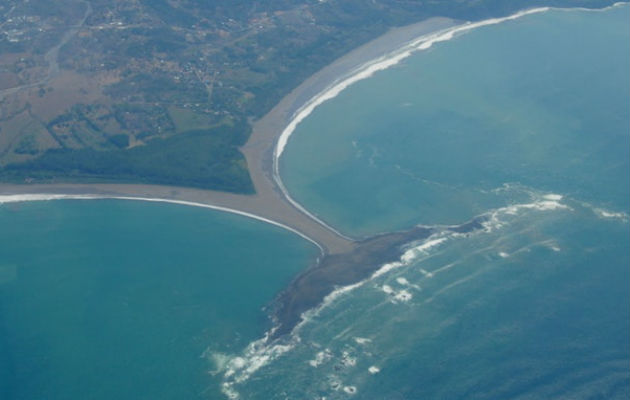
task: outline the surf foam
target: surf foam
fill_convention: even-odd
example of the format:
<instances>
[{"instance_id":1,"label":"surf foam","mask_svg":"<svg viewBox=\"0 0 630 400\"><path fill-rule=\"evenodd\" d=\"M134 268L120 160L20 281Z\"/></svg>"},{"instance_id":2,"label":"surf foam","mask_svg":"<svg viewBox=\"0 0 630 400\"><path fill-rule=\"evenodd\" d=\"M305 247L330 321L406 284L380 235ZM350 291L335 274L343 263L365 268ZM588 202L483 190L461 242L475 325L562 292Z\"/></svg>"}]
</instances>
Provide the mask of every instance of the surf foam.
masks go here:
<instances>
[{"instance_id":1,"label":"surf foam","mask_svg":"<svg viewBox=\"0 0 630 400\"><path fill-rule=\"evenodd\" d=\"M375 366L371 366L368 368L368 372L373 375L379 373L381 369Z\"/></svg>"},{"instance_id":2,"label":"surf foam","mask_svg":"<svg viewBox=\"0 0 630 400\"><path fill-rule=\"evenodd\" d=\"M318 352L313 360L309 360L309 365L310 365L315 368L330 360L332 358L332 354L330 350L328 348L323 351Z\"/></svg>"},{"instance_id":3,"label":"surf foam","mask_svg":"<svg viewBox=\"0 0 630 400\"><path fill-rule=\"evenodd\" d=\"M521 11L506 17L489 19L476 22L469 22L426 35L421 36L400 48L383 56L370 61L358 67L345 76L335 81L322 91L310 99L296 111L278 138L273 153L273 178L286 199L295 207L308 216L341 237L348 238L313 214L291 197L280 176L279 169L279 160L284 151L291 136L299 124L319 106L325 102L336 97L344 90L355 83L371 77L377 72L390 68L410 56L415 52L428 49L436 43L452 40L456 35L465 33L480 27L497 24L520 18L527 15L549 11L550 7L540 7Z\"/></svg>"},{"instance_id":4,"label":"surf foam","mask_svg":"<svg viewBox=\"0 0 630 400\"><path fill-rule=\"evenodd\" d=\"M62 200L99 200L107 199L140 201L166 203L206 208L238 215L257 220L282 228L296 234L314 244L323 252L323 248L314 240L297 230L291 227L270 219L254 214L226 207L182 200L155 198L148 198L142 197L109 195L69 194L28 194L0 195L0 204L23 202L41 201Z\"/></svg>"}]
</instances>

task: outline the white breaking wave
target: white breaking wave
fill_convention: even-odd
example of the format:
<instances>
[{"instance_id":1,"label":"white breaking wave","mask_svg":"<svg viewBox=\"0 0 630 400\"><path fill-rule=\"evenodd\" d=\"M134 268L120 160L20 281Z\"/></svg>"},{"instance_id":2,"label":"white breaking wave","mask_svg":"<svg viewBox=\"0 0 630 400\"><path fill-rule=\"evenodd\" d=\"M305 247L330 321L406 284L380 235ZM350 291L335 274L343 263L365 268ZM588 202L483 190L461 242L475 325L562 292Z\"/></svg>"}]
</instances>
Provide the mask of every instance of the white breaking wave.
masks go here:
<instances>
[{"instance_id":1,"label":"white breaking wave","mask_svg":"<svg viewBox=\"0 0 630 400\"><path fill-rule=\"evenodd\" d=\"M309 310L302 314L302 321L298 323L288 336L288 340L282 342L269 340L276 328L271 329L269 332L265 333L264 337L249 344L242 355L234 357L227 365L224 375L224 381L222 384L222 392L230 399L235 400L240 398L240 394L234 389L234 385L247 381L252 374L275 359L293 349L301 340L299 333L302 327L341 296L363 285L368 280L364 280L354 284L337 288L323 299L321 304L316 308ZM313 366L319 366L317 356L313 363L309 363ZM325 352L323 357L326 358Z\"/></svg>"},{"instance_id":2,"label":"white breaking wave","mask_svg":"<svg viewBox=\"0 0 630 400\"><path fill-rule=\"evenodd\" d=\"M344 295L362 286L369 281L386 272L382 272L377 275L373 275L357 283L337 288L327 295L318 306L303 313L302 318L289 335L289 339L282 343L268 339L273 335L275 328L266 333L263 338L249 344L242 355L233 357L225 366L224 379L222 386L222 391L228 398L235 400L241 397L234 387L237 384L247 381L251 375L261 368L294 348L301 340L299 333L302 328L338 299ZM407 302L413 297L406 289L395 292L391 288L393 300L397 302ZM310 366L317 367L328 358L326 352L316 355L315 359L309 361ZM417 246L425 255L427 250L439 244L432 239ZM350 364L344 362L344 366L353 366L357 360L349 357L345 360ZM358 344L367 344L371 340L363 338L354 338ZM407 257L407 264L412 262L411 257ZM376 272L383 270L387 264Z\"/></svg>"},{"instance_id":3,"label":"white breaking wave","mask_svg":"<svg viewBox=\"0 0 630 400\"><path fill-rule=\"evenodd\" d=\"M371 343L371 339L368 338L356 337L354 339L357 344L364 345Z\"/></svg>"},{"instance_id":4,"label":"white breaking wave","mask_svg":"<svg viewBox=\"0 0 630 400\"><path fill-rule=\"evenodd\" d=\"M318 352L315 357L315 358L309 361L309 365L316 368L324 363L328 361L332 358L332 352L328 348L323 351Z\"/></svg>"},{"instance_id":5,"label":"white breaking wave","mask_svg":"<svg viewBox=\"0 0 630 400\"><path fill-rule=\"evenodd\" d=\"M357 361L356 357L354 357L347 351L343 351L341 357L341 362L344 367L352 367L356 366Z\"/></svg>"},{"instance_id":6,"label":"white breaking wave","mask_svg":"<svg viewBox=\"0 0 630 400\"><path fill-rule=\"evenodd\" d=\"M593 212L601 218L610 219L616 219L624 222L628 222L629 218L628 214L624 212L618 212L610 211L600 208L593 208Z\"/></svg>"},{"instance_id":7,"label":"white breaking wave","mask_svg":"<svg viewBox=\"0 0 630 400\"><path fill-rule=\"evenodd\" d=\"M390 286L385 284L380 288L384 293L390 296L390 302L395 304L399 302L407 302L413 298L413 295L408 291L404 289L397 291Z\"/></svg>"},{"instance_id":8,"label":"white breaking wave","mask_svg":"<svg viewBox=\"0 0 630 400\"><path fill-rule=\"evenodd\" d=\"M484 215L488 217L486 221L482 222L484 229L489 232L502 227L505 223L501 218L501 216L515 216L519 214L523 211L531 210L538 211L572 210L572 208L565 204L561 203L563 196L558 194L547 194L540 196L535 196L533 192L531 194L534 198L534 202L515 204L504 207L502 207L485 214Z\"/></svg>"},{"instance_id":9,"label":"white breaking wave","mask_svg":"<svg viewBox=\"0 0 630 400\"><path fill-rule=\"evenodd\" d=\"M222 392L229 398L234 400L240 398L240 394L234 389L234 385L248 380L250 376L261 368L285 353L291 350L300 342L300 338L296 335L290 335L290 339L288 343L284 344L276 343L269 344L269 338L273 330L266 333L264 337L249 344L241 356L234 357L229 361L225 367L224 379L221 388Z\"/></svg>"},{"instance_id":10,"label":"white breaking wave","mask_svg":"<svg viewBox=\"0 0 630 400\"><path fill-rule=\"evenodd\" d=\"M421 290L421 287L418 285L410 283L406 278L402 277L398 277L397 276L396 281L399 285L410 287L416 290Z\"/></svg>"},{"instance_id":11,"label":"white breaking wave","mask_svg":"<svg viewBox=\"0 0 630 400\"><path fill-rule=\"evenodd\" d=\"M278 222L250 213L226 207L181 200L154 198L148 198L128 196L106 195L90 195L68 194L21 194L17 195L0 195L0 204L22 202L40 201L61 200L93 200L104 199L127 200L166 203L206 208L234 214L261 221L272 225L277 226L296 234L314 244L323 252L323 248L314 240L304 234L293 228Z\"/></svg>"},{"instance_id":12,"label":"white breaking wave","mask_svg":"<svg viewBox=\"0 0 630 400\"><path fill-rule=\"evenodd\" d=\"M280 176L279 169L279 160L291 136L299 124L315 110L318 106L331 99L356 82L369 78L376 72L390 68L417 51L425 50L437 43L451 40L457 35L467 32L480 27L497 24L507 21L517 19L524 16L549 11L550 7L541 7L521 11L506 17L489 19L472 23L470 22L433 33L421 36L401 48L367 63L357 68L348 75L333 83L321 92L310 99L300 108L296 111L276 142L273 154L273 177L284 196L291 204L305 214L336 234L345 238L347 237L311 213L298 202L291 197Z\"/></svg>"},{"instance_id":13,"label":"white breaking wave","mask_svg":"<svg viewBox=\"0 0 630 400\"><path fill-rule=\"evenodd\" d=\"M430 249L438 246L448 239L445 237L440 237L435 239L429 240L418 246L410 249L405 252L401 258L401 262L408 263L416 259L419 255L423 254L427 254Z\"/></svg>"},{"instance_id":14,"label":"white breaking wave","mask_svg":"<svg viewBox=\"0 0 630 400\"><path fill-rule=\"evenodd\" d=\"M397 302L407 302L413 298L412 294L406 290L401 290L395 294L393 299Z\"/></svg>"},{"instance_id":15,"label":"white breaking wave","mask_svg":"<svg viewBox=\"0 0 630 400\"><path fill-rule=\"evenodd\" d=\"M400 262L394 262L385 264L380 268L372 274L372 278L376 278L377 277L385 274L394 269L401 267L407 264L403 264L405 263L398 261Z\"/></svg>"},{"instance_id":16,"label":"white breaking wave","mask_svg":"<svg viewBox=\"0 0 630 400\"><path fill-rule=\"evenodd\" d=\"M617 2L609 6L601 8L587 8L583 7L563 8L558 8L552 7L552 9L562 11L571 11L575 10L591 12L603 12L622 6L627 6L629 2Z\"/></svg>"},{"instance_id":17,"label":"white breaking wave","mask_svg":"<svg viewBox=\"0 0 630 400\"><path fill-rule=\"evenodd\" d=\"M433 256L434 250L443 245L446 241L462 237L458 233L446 230L436 233L403 253L398 261L385 264L369 277L354 284L338 287L324 298L320 305L303 313L301 322L294 328L286 342L269 342L274 330L267 333L263 338L251 343L241 355L235 357L228 363L224 373L223 392L231 399L238 399L239 395L235 388L237 384L244 382L254 373L264 366L291 350L301 342L300 331L324 310L341 297L397 268L411 265ZM535 195L532 191L533 202L516 204L496 209L486 214L489 218L482 224L484 228L479 233L489 232L502 227L506 222L502 219L507 216L511 217L526 212L546 212L572 209L561 202L564 196L553 194ZM398 290L387 284L382 284L379 289L389 296L392 303L403 303L411 300L414 296L409 290L403 289ZM437 296L471 279L482 272L478 271L443 288L424 302L430 302ZM325 351L317 354L309 363L313 368L328 360L329 355ZM434 274L453 267L458 263L451 263L431 272L419 269L430 279ZM347 367L355 366L356 360L347 354L343 365ZM394 280L399 284L408 287L419 287L412 285L404 278ZM355 337L355 343L364 345L369 343L369 339ZM344 390L341 382L335 381L337 390ZM540 242L553 249L554 243Z\"/></svg>"},{"instance_id":18,"label":"white breaking wave","mask_svg":"<svg viewBox=\"0 0 630 400\"><path fill-rule=\"evenodd\" d=\"M406 278L402 277L398 277L396 280L399 284L404 285L410 285L409 281Z\"/></svg>"},{"instance_id":19,"label":"white breaking wave","mask_svg":"<svg viewBox=\"0 0 630 400\"><path fill-rule=\"evenodd\" d=\"M201 356L203 358L209 359L214 365L215 369L209 372L212 376L216 375L224 371L231 359L231 356L227 354L218 352L212 352L207 348Z\"/></svg>"},{"instance_id":20,"label":"white breaking wave","mask_svg":"<svg viewBox=\"0 0 630 400\"><path fill-rule=\"evenodd\" d=\"M429 250L441 244L447 240L444 233L440 233L431 236L423 243L404 252L398 261L385 264L372 274L370 279L374 279L385 274L394 269L409 265L417 260L419 256L428 254ZM446 235L452 235L451 233Z\"/></svg>"},{"instance_id":21,"label":"white breaking wave","mask_svg":"<svg viewBox=\"0 0 630 400\"><path fill-rule=\"evenodd\" d=\"M65 199L94 199L98 197L87 195L77 195L55 194L15 194L13 195L0 195L0 204L21 202L40 201L56 200Z\"/></svg>"},{"instance_id":22,"label":"white breaking wave","mask_svg":"<svg viewBox=\"0 0 630 400\"><path fill-rule=\"evenodd\" d=\"M283 131L278 139L274 153L274 161L277 170L277 160L282 154L291 135L297 126L317 107L326 101L335 97L352 84L370 77L376 72L386 69L398 63L412 54L416 51L428 49L435 43L451 40L456 34L468 31L484 26L496 24L528 15L548 11L550 7L542 7L521 11L506 17L489 19L473 23L469 22L419 37L400 49L371 61L357 68L348 76L334 83L306 102L295 114Z\"/></svg>"}]
</instances>

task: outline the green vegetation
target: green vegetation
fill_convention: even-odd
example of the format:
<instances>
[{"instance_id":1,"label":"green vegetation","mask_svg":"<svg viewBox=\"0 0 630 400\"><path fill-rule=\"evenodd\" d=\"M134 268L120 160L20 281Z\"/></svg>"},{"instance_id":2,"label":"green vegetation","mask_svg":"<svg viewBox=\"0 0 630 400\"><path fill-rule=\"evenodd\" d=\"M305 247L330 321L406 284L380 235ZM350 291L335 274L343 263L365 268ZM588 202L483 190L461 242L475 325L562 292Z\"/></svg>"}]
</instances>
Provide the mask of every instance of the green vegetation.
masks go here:
<instances>
[{"instance_id":1,"label":"green vegetation","mask_svg":"<svg viewBox=\"0 0 630 400\"><path fill-rule=\"evenodd\" d=\"M169 107L168 113L175 127L175 130L180 133L188 131L209 129L216 126L218 124L213 123L213 119L205 115L199 114L186 109L175 107Z\"/></svg>"},{"instance_id":2,"label":"green vegetation","mask_svg":"<svg viewBox=\"0 0 630 400\"><path fill-rule=\"evenodd\" d=\"M0 179L23 182L71 180L149 182L247 192L253 190L243 158L238 149L251 130L246 121L263 116L286 94L313 73L340 56L392 28L438 15L464 20L476 20L509 14L524 8L540 6L600 7L612 4L613 0L435 0L430 2L418 0L279 0L268 2L245 0L141 0L137 3L123 0L50 0L5 0L0 6L0 23L5 33L0 35L0 75L5 81L28 87L20 93L0 97ZM60 73L43 80L42 75L57 63ZM58 57L48 52L60 45Z\"/></svg>"},{"instance_id":3,"label":"green vegetation","mask_svg":"<svg viewBox=\"0 0 630 400\"><path fill-rule=\"evenodd\" d=\"M34 135L28 135L21 138L17 146L15 147L14 152L18 154L23 154L34 155L39 152L37 141Z\"/></svg>"},{"instance_id":4,"label":"green vegetation","mask_svg":"<svg viewBox=\"0 0 630 400\"><path fill-rule=\"evenodd\" d=\"M225 124L210 130L192 131L165 139L156 139L148 146L140 146L127 150L120 149L109 151L100 151L88 148L76 150L68 149L51 150L42 156L27 162L10 164L0 171L0 179L11 181L61 182L66 181L97 182L132 182L187 186L243 193L253 193L253 186L248 174L244 158L235 147L245 142L250 130L244 120L233 124Z\"/></svg>"}]
</instances>

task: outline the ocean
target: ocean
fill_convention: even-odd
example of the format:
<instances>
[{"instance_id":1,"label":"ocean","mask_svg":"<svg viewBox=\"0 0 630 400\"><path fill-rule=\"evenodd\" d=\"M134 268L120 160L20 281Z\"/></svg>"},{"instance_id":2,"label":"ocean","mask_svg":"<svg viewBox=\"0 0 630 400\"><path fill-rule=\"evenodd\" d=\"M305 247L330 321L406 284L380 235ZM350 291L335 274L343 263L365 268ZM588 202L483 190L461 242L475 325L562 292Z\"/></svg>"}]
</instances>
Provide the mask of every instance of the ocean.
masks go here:
<instances>
[{"instance_id":1,"label":"ocean","mask_svg":"<svg viewBox=\"0 0 630 400\"><path fill-rule=\"evenodd\" d=\"M393 66L351 86L317 108L297 126L280 159L279 172L290 195L304 207L345 234L361 237L417 225L457 225L477 216L486 216L485 229L469 235L442 235L411 245L404 258L312 313L296 333L295 346L243 383L234 385L244 398L262 398L276 388L273 398L340 399L428 399L627 398L630 393L630 229L630 81L630 8L625 5L602 11L550 10L471 30L417 52Z\"/></svg>"},{"instance_id":2,"label":"ocean","mask_svg":"<svg viewBox=\"0 0 630 400\"><path fill-rule=\"evenodd\" d=\"M194 399L221 398L220 377L212 374L222 352L236 352L270 328L272 324L263 308L288 284L294 275L310 264L319 252L316 246L281 228L243 217L195 207L168 204L115 200L61 200L1 204L0 210L0 398L4 400L23 399Z\"/></svg>"},{"instance_id":3,"label":"ocean","mask_svg":"<svg viewBox=\"0 0 630 400\"><path fill-rule=\"evenodd\" d=\"M337 289L288 336L272 342L264 338L273 325L266 317L275 295L316 259L316 247L281 228L218 212L175 205L103 200L0 204L0 391L3 399L74 398L93 392L92 398L386 399L391 400L450 399L626 399L630 394L630 9L626 4L599 11L551 9L456 34L452 40L438 42L351 86L313 110L294 130L279 160L279 174L292 197L319 218L345 234L359 238L420 225L447 226L483 216L483 229L462 235L448 230L406 247L403 257L354 285Z\"/></svg>"}]
</instances>

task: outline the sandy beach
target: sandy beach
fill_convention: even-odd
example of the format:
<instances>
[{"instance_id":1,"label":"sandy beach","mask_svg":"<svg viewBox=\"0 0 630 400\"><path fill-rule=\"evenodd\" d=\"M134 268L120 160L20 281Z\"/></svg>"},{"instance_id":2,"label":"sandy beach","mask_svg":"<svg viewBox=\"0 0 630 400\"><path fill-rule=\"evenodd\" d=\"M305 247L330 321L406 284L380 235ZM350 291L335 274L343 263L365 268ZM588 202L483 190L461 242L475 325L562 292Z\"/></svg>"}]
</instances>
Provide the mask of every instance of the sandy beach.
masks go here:
<instances>
[{"instance_id":1,"label":"sandy beach","mask_svg":"<svg viewBox=\"0 0 630 400\"><path fill-rule=\"evenodd\" d=\"M301 109L317 96L324 93L336 84L351 76L371 61L385 58L422 36L453 27L457 22L446 18L433 18L415 24L391 30L382 36L352 51L316 73L292 91L265 116L253 124L253 131L248 141L241 149L247 161L250 174L256 190L255 195L241 195L223 192L170 186L131 184L80 184L66 183L21 185L11 184L0 184L0 195L40 195L47 194L111 198L155 199L178 202L190 205L205 205L270 222L292 230L318 244L324 254L340 254L352 251L356 242L316 219L289 198L281 186L281 181L274 179L275 160L274 156L279 137ZM23 200L35 200L31 196Z\"/></svg>"},{"instance_id":2,"label":"sandy beach","mask_svg":"<svg viewBox=\"0 0 630 400\"><path fill-rule=\"evenodd\" d=\"M0 184L0 202L44 200L60 198L113 198L144 201L162 201L191 206L206 207L250 217L285 228L312 242L320 248L322 256L296 278L278 298L275 319L279 323L274 337L291 332L301 319L304 312L316 306L331 292L360 281L376 271L383 263L397 260L402 255L400 245L408 242L427 239L433 231L424 227L416 227L404 232L394 232L369 238L351 238L338 231L295 201L283 185L279 169L279 158L295 127L320 104L334 97L348 86L377 72L395 65L416 51L428 49L435 43L450 40L457 35L482 26L495 24L533 13L544 12L549 8L538 8L519 12L510 16L469 23L465 23L445 18L433 18L411 25L395 29L338 59L309 78L287 95L264 117L254 122L251 136L242 148L256 192L253 196L215 191L155 185L125 184L73 184L69 183L22 185ZM479 223L458 226L466 232L479 228Z\"/></svg>"}]
</instances>

